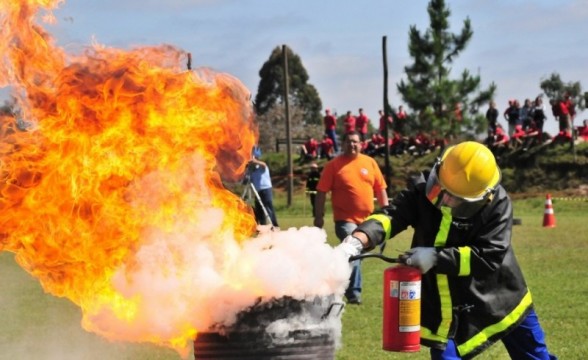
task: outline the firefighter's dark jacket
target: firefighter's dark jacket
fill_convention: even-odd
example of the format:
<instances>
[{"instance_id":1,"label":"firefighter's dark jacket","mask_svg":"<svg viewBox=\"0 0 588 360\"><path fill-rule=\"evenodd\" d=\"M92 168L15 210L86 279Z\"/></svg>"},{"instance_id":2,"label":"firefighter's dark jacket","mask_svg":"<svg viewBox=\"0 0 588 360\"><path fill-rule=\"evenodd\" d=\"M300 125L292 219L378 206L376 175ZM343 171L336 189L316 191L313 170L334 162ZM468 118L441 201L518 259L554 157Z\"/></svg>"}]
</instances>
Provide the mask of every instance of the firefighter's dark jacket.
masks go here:
<instances>
[{"instance_id":1,"label":"firefighter's dark jacket","mask_svg":"<svg viewBox=\"0 0 588 360\"><path fill-rule=\"evenodd\" d=\"M421 344L443 349L449 338L453 338L462 359L468 359L478 354L520 324L532 307L532 299L511 246L512 204L505 190L499 186L491 202L468 220L452 219L450 209L435 207L424 195L427 174L421 174L408 188L395 197L390 206L369 216L356 230L366 233L373 247L411 226L415 229L411 247L436 247L438 255L437 264L422 277L421 318Z\"/></svg>"}]
</instances>

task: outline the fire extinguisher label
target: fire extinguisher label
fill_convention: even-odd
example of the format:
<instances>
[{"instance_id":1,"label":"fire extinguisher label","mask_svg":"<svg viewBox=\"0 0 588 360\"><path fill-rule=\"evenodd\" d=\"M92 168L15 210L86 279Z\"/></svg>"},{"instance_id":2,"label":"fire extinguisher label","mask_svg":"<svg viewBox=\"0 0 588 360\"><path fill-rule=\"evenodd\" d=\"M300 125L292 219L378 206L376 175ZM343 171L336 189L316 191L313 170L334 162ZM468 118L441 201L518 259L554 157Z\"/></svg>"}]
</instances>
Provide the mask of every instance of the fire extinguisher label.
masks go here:
<instances>
[{"instance_id":1,"label":"fire extinguisher label","mask_svg":"<svg viewBox=\"0 0 588 360\"><path fill-rule=\"evenodd\" d=\"M421 283L417 281L418 282L400 282L400 300L420 300L421 296Z\"/></svg>"},{"instance_id":2,"label":"fire extinguisher label","mask_svg":"<svg viewBox=\"0 0 588 360\"><path fill-rule=\"evenodd\" d=\"M420 328L420 310L421 288L420 280L415 282L399 282L399 332L409 332L418 331Z\"/></svg>"}]
</instances>

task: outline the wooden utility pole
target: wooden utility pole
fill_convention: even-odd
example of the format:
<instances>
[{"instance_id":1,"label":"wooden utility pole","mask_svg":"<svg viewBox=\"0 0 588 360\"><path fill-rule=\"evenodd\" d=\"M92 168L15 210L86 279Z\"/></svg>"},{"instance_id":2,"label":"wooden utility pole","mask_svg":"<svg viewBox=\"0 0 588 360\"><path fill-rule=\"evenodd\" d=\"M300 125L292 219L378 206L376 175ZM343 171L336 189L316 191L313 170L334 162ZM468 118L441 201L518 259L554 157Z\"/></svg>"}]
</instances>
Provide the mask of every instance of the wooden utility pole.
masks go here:
<instances>
[{"instance_id":1,"label":"wooden utility pole","mask_svg":"<svg viewBox=\"0 0 588 360\"><path fill-rule=\"evenodd\" d=\"M383 36L382 42L383 60L384 81L383 88L383 101L385 121L385 132L384 136L385 142L385 179L388 186L388 195L390 195L391 183L391 176L392 170L390 162L389 134L389 128L388 117L391 116L389 111L390 107L388 101L388 79L387 56L387 45L386 47L387 37Z\"/></svg>"},{"instance_id":2,"label":"wooden utility pole","mask_svg":"<svg viewBox=\"0 0 588 360\"><path fill-rule=\"evenodd\" d=\"M289 99L289 84L288 67L287 46L283 44L282 49L283 58L283 62L284 90L284 98L285 112L286 128L287 150L287 184L288 182L287 191L287 206L290 207L292 203L293 185L293 172L292 155L291 151L292 143L290 127Z\"/></svg>"}]
</instances>

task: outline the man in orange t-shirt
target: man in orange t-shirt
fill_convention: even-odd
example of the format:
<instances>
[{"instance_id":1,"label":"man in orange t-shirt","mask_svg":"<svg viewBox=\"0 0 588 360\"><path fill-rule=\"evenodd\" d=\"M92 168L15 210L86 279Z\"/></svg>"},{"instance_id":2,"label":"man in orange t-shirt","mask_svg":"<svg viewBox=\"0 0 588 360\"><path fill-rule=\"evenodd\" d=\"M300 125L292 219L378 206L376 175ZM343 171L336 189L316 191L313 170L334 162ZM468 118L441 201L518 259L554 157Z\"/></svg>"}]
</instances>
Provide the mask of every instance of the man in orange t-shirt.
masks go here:
<instances>
[{"instance_id":1,"label":"man in orange t-shirt","mask_svg":"<svg viewBox=\"0 0 588 360\"><path fill-rule=\"evenodd\" d=\"M314 225L320 228L324 227L324 211L327 192L331 192L331 199L336 235L341 241L347 236L374 211L374 195L380 207L388 206L388 197L386 191L387 186L378 164L373 158L360 153L361 145L360 135L354 131L345 135L342 147L343 153L326 164L322 172L317 188L315 203ZM361 280L360 261L354 261L349 287L348 287L345 294L349 304L361 304Z\"/></svg>"}]
</instances>

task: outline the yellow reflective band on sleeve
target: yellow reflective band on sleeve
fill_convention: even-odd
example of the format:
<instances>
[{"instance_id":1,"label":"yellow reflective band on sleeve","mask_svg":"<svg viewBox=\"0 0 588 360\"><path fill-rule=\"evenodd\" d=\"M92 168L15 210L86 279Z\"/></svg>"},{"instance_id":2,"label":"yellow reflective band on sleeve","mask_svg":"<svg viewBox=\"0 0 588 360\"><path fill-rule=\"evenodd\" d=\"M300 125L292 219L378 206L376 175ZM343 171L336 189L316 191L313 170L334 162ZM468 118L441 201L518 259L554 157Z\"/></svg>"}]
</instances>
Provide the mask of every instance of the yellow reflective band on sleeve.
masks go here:
<instances>
[{"instance_id":1,"label":"yellow reflective band on sleeve","mask_svg":"<svg viewBox=\"0 0 588 360\"><path fill-rule=\"evenodd\" d=\"M442 342L446 342L449 335L452 319L452 300L451 298L447 275L441 274L437 274L436 277L440 300L440 314L441 316L439 328L434 336L444 339L446 339ZM436 236L434 246L437 247L442 247L446 244L452 219L451 212L451 208L447 207L441 207L442 217L437 235ZM432 337L431 340L435 340Z\"/></svg>"},{"instance_id":2,"label":"yellow reflective band on sleeve","mask_svg":"<svg viewBox=\"0 0 588 360\"><path fill-rule=\"evenodd\" d=\"M532 303L531 293L528 290L527 293L514 310L499 322L489 326L477 334L461 345L457 346L459 355L463 357L482 345L493 336L507 329L519 320Z\"/></svg>"},{"instance_id":3,"label":"yellow reflective band on sleeve","mask_svg":"<svg viewBox=\"0 0 588 360\"><path fill-rule=\"evenodd\" d=\"M453 308L448 281L447 275L441 274L436 274L438 290L440 298L441 322L438 329L437 334L440 336L448 338L452 320L452 308Z\"/></svg>"},{"instance_id":4,"label":"yellow reflective band on sleeve","mask_svg":"<svg viewBox=\"0 0 588 360\"><path fill-rule=\"evenodd\" d=\"M431 340L436 342L447 343L448 339L435 334L429 329L425 328L426 327L421 326L420 333L420 337L423 339Z\"/></svg>"},{"instance_id":5,"label":"yellow reflective band on sleeve","mask_svg":"<svg viewBox=\"0 0 588 360\"><path fill-rule=\"evenodd\" d=\"M434 247L441 247L446 244L449 231L452 220L451 212L451 208L447 207L441 207L442 217L437 235L435 240Z\"/></svg>"},{"instance_id":6,"label":"yellow reflective band on sleeve","mask_svg":"<svg viewBox=\"0 0 588 360\"><path fill-rule=\"evenodd\" d=\"M440 298L441 306L441 321L436 333L433 333L431 330L421 326L421 330L420 334L421 338L443 343L447 343L452 319L452 301L449 292L448 279L446 275L440 275L436 275Z\"/></svg>"},{"instance_id":7,"label":"yellow reflective band on sleeve","mask_svg":"<svg viewBox=\"0 0 588 360\"><path fill-rule=\"evenodd\" d=\"M390 239L391 235L392 228L392 224L390 219L388 216L381 214L373 214L369 216L364 220L374 220L379 221L382 225L386 235L384 240Z\"/></svg>"},{"instance_id":8,"label":"yellow reflective band on sleeve","mask_svg":"<svg viewBox=\"0 0 588 360\"><path fill-rule=\"evenodd\" d=\"M467 246L465 247L459 247L460 261L459 271L458 276L469 276L471 272L471 268L470 264L471 262L471 248Z\"/></svg>"}]
</instances>

